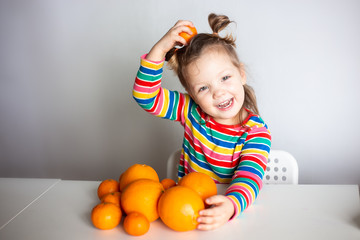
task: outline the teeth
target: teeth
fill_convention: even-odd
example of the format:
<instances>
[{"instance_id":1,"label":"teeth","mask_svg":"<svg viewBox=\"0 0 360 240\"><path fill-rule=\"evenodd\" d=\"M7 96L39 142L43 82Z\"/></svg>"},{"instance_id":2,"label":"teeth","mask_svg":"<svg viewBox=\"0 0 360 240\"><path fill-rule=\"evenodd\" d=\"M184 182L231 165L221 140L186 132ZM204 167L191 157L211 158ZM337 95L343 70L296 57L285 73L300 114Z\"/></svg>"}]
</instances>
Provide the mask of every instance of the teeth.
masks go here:
<instances>
[{"instance_id":1,"label":"teeth","mask_svg":"<svg viewBox=\"0 0 360 240\"><path fill-rule=\"evenodd\" d=\"M218 105L219 108L226 108L230 106L232 104L233 100L234 99L230 99Z\"/></svg>"}]
</instances>

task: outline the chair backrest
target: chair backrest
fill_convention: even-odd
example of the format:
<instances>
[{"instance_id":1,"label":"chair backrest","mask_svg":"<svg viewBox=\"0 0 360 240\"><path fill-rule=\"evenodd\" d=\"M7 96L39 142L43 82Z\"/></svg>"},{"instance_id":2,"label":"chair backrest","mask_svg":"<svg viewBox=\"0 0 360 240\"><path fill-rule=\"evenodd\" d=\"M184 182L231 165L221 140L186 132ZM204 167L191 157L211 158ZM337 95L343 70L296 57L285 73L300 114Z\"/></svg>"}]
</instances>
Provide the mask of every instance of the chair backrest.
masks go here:
<instances>
[{"instance_id":1,"label":"chair backrest","mask_svg":"<svg viewBox=\"0 0 360 240\"><path fill-rule=\"evenodd\" d=\"M269 156L267 166L263 180L264 184L298 184L298 165L296 159L289 153L285 151L279 150L271 150Z\"/></svg>"},{"instance_id":2,"label":"chair backrest","mask_svg":"<svg viewBox=\"0 0 360 240\"><path fill-rule=\"evenodd\" d=\"M170 156L169 156L167 164L167 178L173 179L173 180L177 182L178 180L178 169L181 153L181 149L174 151Z\"/></svg>"},{"instance_id":3,"label":"chair backrest","mask_svg":"<svg viewBox=\"0 0 360 240\"><path fill-rule=\"evenodd\" d=\"M266 184L298 184L298 165L296 159L289 153L285 151L279 150L271 150L269 156L264 178L263 181ZM176 181L178 180L177 174L181 152L181 150L177 150L171 154L168 159L167 166L167 178L170 178Z\"/></svg>"}]
</instances>

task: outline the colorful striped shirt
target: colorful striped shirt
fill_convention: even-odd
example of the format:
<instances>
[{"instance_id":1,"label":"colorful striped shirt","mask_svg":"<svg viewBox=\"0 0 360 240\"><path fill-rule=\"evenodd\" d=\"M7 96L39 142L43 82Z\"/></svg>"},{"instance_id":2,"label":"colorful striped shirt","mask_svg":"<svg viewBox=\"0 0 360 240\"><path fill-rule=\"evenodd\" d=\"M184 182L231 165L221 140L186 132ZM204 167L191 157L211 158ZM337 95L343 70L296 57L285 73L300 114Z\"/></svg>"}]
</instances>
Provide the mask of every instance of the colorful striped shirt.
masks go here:
<instances>
[{"instance_id":1,"label":"colorful striped shirt","mask_svg":"<svg viewBox=\"0 0 360 240\"><path fill-rule=\"evenodd\" d=\"M224 125L216 122L202 111L200 107L196 104L188 94L169 90L161 87L161 82L164 62L153 62L145 59L146 55L141 57L141 63L135 81L133 91L133 96L139 105L148 112L156 116L180 122L184 129L184 135L178 175L180 178L190 172L195 171L205 173L211 177L217 183L225 183L230 184L225 194L234 204L235 213L233 218L237 216L255 200L262 186L262 180L266 166L267 160L271 145L271 136L267 126L259 116L248 111L248 117L243 123L236 125Z\"/></svg>"}]
</instances>

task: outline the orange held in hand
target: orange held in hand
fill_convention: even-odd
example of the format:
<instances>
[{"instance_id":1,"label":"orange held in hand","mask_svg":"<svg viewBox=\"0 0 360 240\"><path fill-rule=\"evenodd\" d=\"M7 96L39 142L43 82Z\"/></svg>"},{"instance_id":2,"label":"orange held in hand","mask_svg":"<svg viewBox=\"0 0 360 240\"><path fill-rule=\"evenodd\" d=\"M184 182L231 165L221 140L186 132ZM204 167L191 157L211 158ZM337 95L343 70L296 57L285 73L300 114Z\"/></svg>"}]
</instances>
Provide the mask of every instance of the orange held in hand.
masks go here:
<instances>
[{"instance_id":1,"label":"orange held in hand","mask_svg":"<svg viewBox=\"0 0 360 240\"><path fill-rule=\"evenodd\" d=\"M204 204L200 196L196 192L189 188L181 186L175 186L165 191L165 192L160 198L158 205L158 209L161 220L170 228L176 231L187 231L196 229L198 224L197 219L199 216L199 211L205 208Z\"/></svg>"},{"instance_id":2,"label":"orange held in hand","mask_svg":"<svg viewBox=\"0 0 360 240\"><path fill-rule=\"evenodd\" d=\"M197 172L192 172L182 177L183 178L179 181L178 185L187 187L192 189L200 195L203 200L204 201L206 200L205 199L209 197L217 194L217 188L215 183L213 179L209 176L203 173Z\"/></svg>"},{"instance_id":3,"label":"orange held in hand","mask_svg":"<svg viewBox=\"0 0 360 240\"><path fill-rule=\"evenodd\" d=\"M120 191L123 191L126 186L133 181L137 180L138 179L151 179L159 182L159 178L158 175L155 170L151 167L147 165L143 164L135 164L130 167L122 174L121 175L119 179Z\"/></svg>"},{"instance_id":4,"label":"orange held in hand","mask_svg":"<svg viewBox=\"0 0 360 240\"><path fill-rule=\"evenodd\" d=\"M195 27L187 26L192 32L192 33L190 36L189 34L185 32L181 32L179 35L186 40L187 43L189 43L192 38L197 34L197 31Z\"/></svg>"},{"instance_id":5,"label":"orange held in hand","mask_svg":"<svg viewBox=\"0 0 360 240\"><path fill-rule=\"evenodd\" d=\"M157 204L160 197L164 191L162 184L158 181L147 179L139 179L130 183L121 193L121 205L126 214L133 212L138 212L143 214L151 222L156 220L159 216L157 209Z\"/></svg>"},{"instance_id":6,"label":"orange held in hand","mask_svg":"<svg viewBox=\"0 0 360 240\"><path fill-rule=\"evenodd\" d=\"M123 225L124 225L124 230L129 234L135 236L140 236L148 232L148 231L150 227L150 223L146 217L142 214L137 212L131 212L125 217Z\"/></svg>"},{"instance_id":7,"label":"orange held in hand","mask_svg":"<svg viewBox=\"0 0 360 240\"><path fill-rule=\"evenodd\" d=\"M93 225L97 228L104 230L106 230L114 228L119 224L121 220L122 214L120 207L112 203L100 203L94 207L91 214L91 218Z\"/></svg>"},{"instance_id":8,"label":"orange held in hand","mask_svg":"<svg viewBox=\"0 0 360 240\"><path fill-rule=\"evenodd\" d=\"M116 192L120 191L119 190L119 184L116 180L112 179L107 179L100 183L99 187L98 188L97 193L100 200L104 195L105 195L109 193Z\"/></svg>"}]
</instances>

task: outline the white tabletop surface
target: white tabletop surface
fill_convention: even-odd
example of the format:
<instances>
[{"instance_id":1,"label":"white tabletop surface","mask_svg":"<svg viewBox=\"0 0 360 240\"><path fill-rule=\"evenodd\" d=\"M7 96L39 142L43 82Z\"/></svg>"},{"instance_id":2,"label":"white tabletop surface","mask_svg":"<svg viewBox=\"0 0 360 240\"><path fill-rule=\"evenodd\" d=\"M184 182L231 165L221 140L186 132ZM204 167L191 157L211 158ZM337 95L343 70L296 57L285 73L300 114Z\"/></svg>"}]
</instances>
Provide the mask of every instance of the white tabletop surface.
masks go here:
<instances>
[{"instance_id":1,"label":"white tabletop surface","mask_svg":"<svg viewBox=\"0 0 360 240\"><path fill-rule=\"evenodd\" d=\"M150 239L169 239L173 240L180 239L210 239L219 240L244 239L248 240L257 239L290 239L295 240L313 239L360 240L360 207L358 186L354 185L265 185L255 203L238 218L215 230L205 232L196 230L187 232L176 232L168 228L159 220L152 222L148 233L139 237L133 237L126 234L121 225L111 230L99 230L93 227L90 218L91 209L98 203L96 191L99 182L89 181L61 181L51 188L0 230L0 239L4 240L19 239L35 240L56 239Z\"/></svg>"},{"instance_id":2,"label":"white tabletop surface","mask_svg":"<svg viewBox=\"0 0 360 240\"><path fill-rule=\"evenodd\" d=\"M1 229L14 218L19 214L44 193L58 182L61 180L59 179L28 179L24 178L20 179L6 178L0 178L0 229Z\"/></svg>"}]
</instances>

